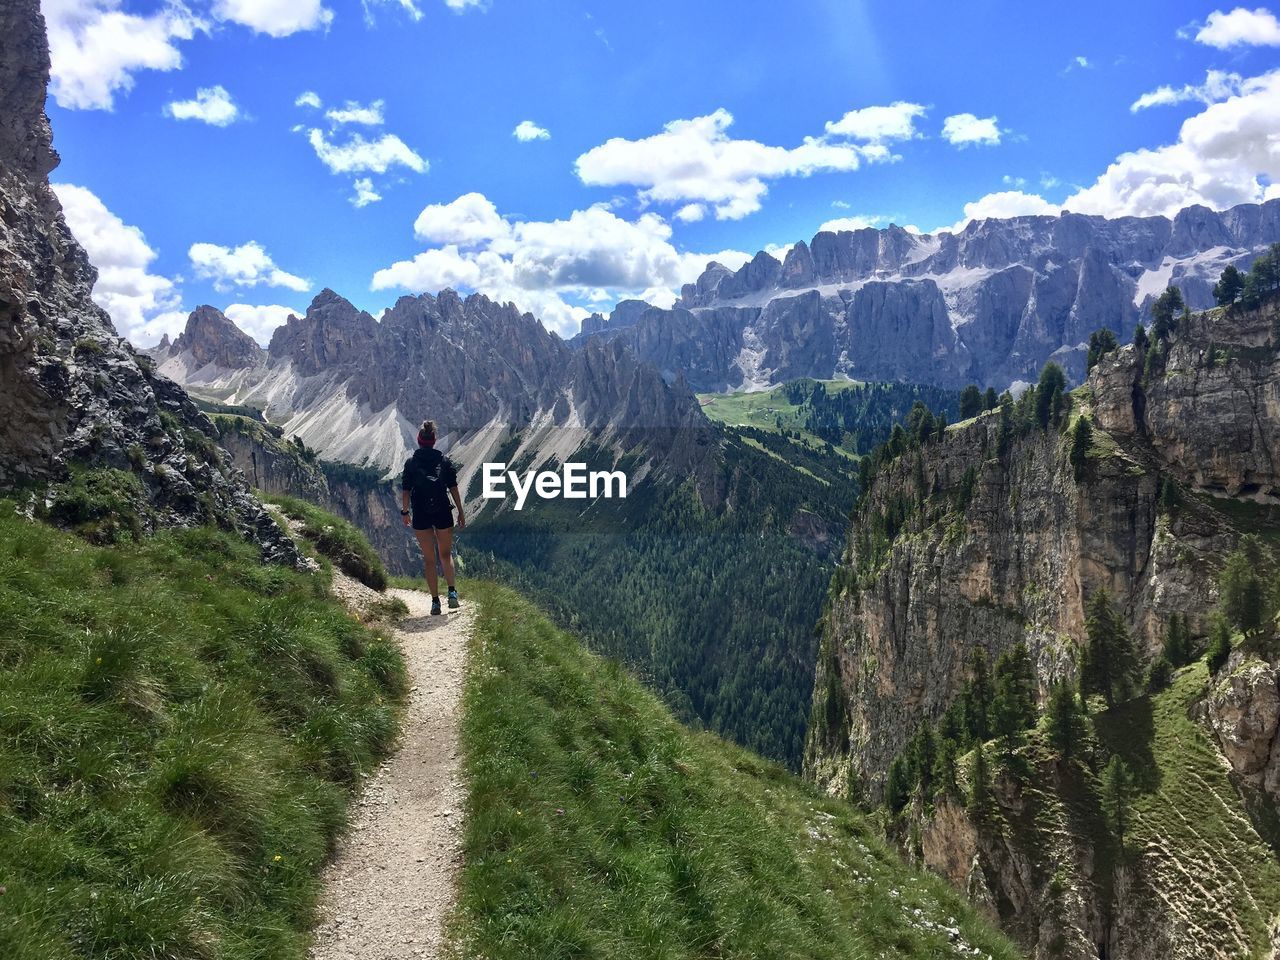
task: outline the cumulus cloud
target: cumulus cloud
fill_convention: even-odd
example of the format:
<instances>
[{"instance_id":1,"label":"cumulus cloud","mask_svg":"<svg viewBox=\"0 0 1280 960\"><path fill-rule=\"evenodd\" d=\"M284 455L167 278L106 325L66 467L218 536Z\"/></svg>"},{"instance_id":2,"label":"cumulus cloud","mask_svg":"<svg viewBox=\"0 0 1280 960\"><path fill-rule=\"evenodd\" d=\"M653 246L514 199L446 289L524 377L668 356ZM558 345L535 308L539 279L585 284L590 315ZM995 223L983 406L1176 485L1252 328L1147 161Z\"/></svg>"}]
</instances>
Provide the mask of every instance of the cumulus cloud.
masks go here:
<instances>
[{"instance_id":1,"label":"cumulus cloud","mask_svg":"<svg viewBox=\"0 0 1280 960\"><path fill-rule=\"evenodd\" d=\"M364 173L384 173L392 167L402 166L414 172L423 173L429 169L429 163L408 146L395 134L386 134L374 140L367 140L359 134L353 134L345 143L338 143L330 139L323 130L313 128L308 131L308 139L318 158L335 174Z\"/></svg>"},{"instance_id":2,"label":"cumulus cloud","mask_svg":"<svg viewBox=\"0 0 1280 960\"><path fill-rule=\"evenodd\" d=\"M825 222L819 227L817 232L830 232L853 231L876 226L884 221L884 217L876 216L855 215L832 219Z\"/></svg>"},{"instance_id":3,"label":"cumulus cloud","mask_svg":"<svg viewBox=\"0 0 1280 960\"><path fill-rule=\"evenodd\" d=\"M372 203L380 201L382 197L375 189L371 178L366 177L354 180L353 187L354 192L350 202L358 209L362 208Z\"/></svg>"},{"instance_id":4,"label":"cumulus cloud","mask_svg":"<svg viewBox=\"0 0 1280 960\"><path fill-rule=\"evenodd\" d=\"M274 330L285 323L291 315L300 316L300 312L290 307L279 305L253 305L242 303L235 303L226 307L223 312L240 328L265 347L268 343Z\"/></svg>"},{"instance_id":5,"label":"cumulus cloud","mask_svg":"<svg viewBox=\"0 0 1280 960\"><path fill-rule=\"evenodd\" d=\"M1217 70L1208 70L1204 83L1198 84L1185 84L1180 88L1164 85L1139 97L1130 107L1132 113L1155 106L1173 105L1184 102L1197 101L1206 104L1215 103L1240 93L1243 79L1239 74Z\"/></svg>"},{"instance_id":6,"label":"cumulus cloud","mask_svg":"<svg viewBox=\"0 0 1280 960\"><path fill-rule=\"evenodd\" d=\"M304 91L295 99L295 106L302 107L309 107L317 110L322 108L322 100L316 92L312 91Z\"/></svg>"},{"instance_id":7,"label":"cumulus cloud","mask_svg":"<svg viewBox=\"0 0 1280 960\"><path fill-rule=\"evenodd\" d=\"M43 0L41 7L46 19L51 55L51 93L61 106L71 109L113 109L116 95L132 90L135 73L146 70L169 71L182 68L183 62L180 44L222 22L236 23L276 38L301 31L327 27L334 15L317 0L216 0L203 16L179 0L171 0L147 15L124 12L122 0Z\"/></svg>"},{"instance_id":8,"label":"cumulus cloud","mask_svg":"<svg viewBox=\"0 0 1280 960\"><path fill-rule=\"evenodd\" d=\"M1183 121L1177 142L1153 149L1144 149L1120 155L1093 185L1065 200L1063 206L1073 211L1118 216L1172 215L1183 207L1198 203L1217 209L1264 199L1268 184L1280 183L1280 141L1274 133L1280 129L1280 70L1241 81L1238 93Z\"/></svg>"},{"instance_id":9,"label":"cumulus cloud","mask_svg":"<svg viewBox=\"0 0 1280 960\"><path fill-rule=\"evenodd\" d=\"M522 142L550 139L550 132L546 129L529 120L523 120L513 129L513 137Z\"/></svg>"},{"instance_id":10,"label":"cumulus cloud","mask_svg":"<svg viewBox=\"0 0 1280 960\"><path fill-rule=\"evenodd\" d=\"M62 205L67 224L99 271L92 297L111 317L118 331L140 346L156 342L164 332L175 336L185 324L186 315L181 309L181 293L172 279L149 272L157 254L138 227L126 224L108 209L92 191L76 185L62 183L52 185Z\"/></svg>"},{"instance_id":11,"label":"cumulus cloud","mask_svg":"<svg viewBox=\"0 0 1280 960\"><path fill-rule=\"evenodd\" d=\"M223 127L235 122L241 115L240 109L226 89L220 85L208 88L199 88L194 99L170 102L164 108L166 115L179 120L195 120L215 126Z\"/></svg>"},{"instance_id":12,"label":"cumulus cloud","mask_svg":"<svg viewBox=\"0 0 1280 960\"><path fill-rule=\"evenodd\" d=\"M214 15L217 19L241 24L257 32L274 37L284 37L299 32L326 27L334 20L332 11L324 7L321 0L217 0L213 8Z\"/></svg>"},{"instance_id":13,"label":"cumulus cloud","mask_svg":"<svg viewBox=\"0 0 1280 960\"><path fill-rule=\"evenodd\" d=\"M188 251L189 258L197 276L212 281L215 288L221 291L237 287L251 287L261 285L282 287L300 292L308 290L311 285L304 279L280 269L259 243L250 241L234 248L204 242L193 244Z\"/></svg>"},{"instance_id":14,"label":"cumulus cloud","mask_svg":"<svg viewBox=\"0 0 1280 960\"><path fill-rule=\"evenodd\" d=\"M706 209L704 205L700 203L690 203L678 209L675 214L675 218L685 223L699 222L704 219L706 213Z\"/></svg>"},{"instance_id":15,"label":"cumulus cloud","mask_svg":"<svg viewBox=\"0 0 1280 960\"><path fill-rule=\"evenodd\" d=\"M513 302L539 316L548 327L570 335L589 312L581 303L635 295L666 306L674 300L677 286L695 279L712 258L736 268L750 258L737 250L702 255L679 252L671 243L671 226L652 211L630 221L619 217L603 203L572 213L568 218L554 221L510 221L482 194L467 194L450 203L427 206L414 224L417 236L439 245L376 272L371 283L374 290L402 289L417 292L453 287L481 292L496 299Z\"/></svg>"},{"instance_id":16,"label":"cumulus cloud","mask_svg":"<svg viewBox=\"0 0 1280 960\"><path fill-rule=\"evenodd\" d=\"M511 226L498 212L496 206L482 194L473 192L461 196L447 204L435 204L425 207L414 222L414 232L418 238L430 243L469 246L510 236Z\"/></svg>"},{"instance_id":17,"label":"cumulus cloud","mask_svg":"<svg viewBox=\"0 0 1280 960\"><path fill-rule=\"evenodd\" d=\"M954 233L960 232L970 221L991 218L1005 218L1029 215L1057 215L1061 209L1036 194L1030 194L1017 190L990 193L978 200L964 204L964 216L954 225L946 229Z\"/></svg>"},{"instance_id":18,"label":"cumulus cloud","mask_svg":"<svg viewBox=\"0 0 1280 960\"><path fill-rule=\"evenodd\" d=\"M880 144L898 140L908 140L920 136L914 125L916 119L924 116L928 109L923 105L902 101L898 101L890 105L866 107L848 112L840 120L826 123L825 128L828 135L845 137Z\"/></svg>"},{"instance_id":19,"label":"cumulus cloud","mask_svg":"<svg viewBox=\"0 0 1280 960\"><path fill-rule=\"evenodd\" d=\"M993 116L982 119L971 113L963 113L945 117L942 136L951 144L962 148L975 145L999 145L1001 138L1001 131L998 125L998 118Z\"/></svg>"},{"instance_id":20,"label":"cumulus cloud","mask_svg":"<svg viewBox=\"0 0 1280 960\"><path fill-rule=\"evenodd\" d=\"M348 100L343 107L330 109L326 112L325 116L336 125L351 124L370 126L380 126L384 124L384 113L385 101L377 100L367 105L361 105L359 102Z\"/></svg>"},{"instance_id":21,"label":"cumulus cloud","mask_svg":"<svg viewBox=\"0 0 1280 960\"><path fill-rule=\"evenodd\" d=\"M1090 186L1079 189L1057 206L1039 196L1016 191L993 193L965 206L965 216L955 227L960 229L970 218L1056 212L1060 209L1106 216L1174 216L1180 210L1195 203L1220 210L1242 203L1258 202L1280 196L1280 139L1274 135L1280 128L1280 69L1237 82L1229 76L1221 82L1235 86L1235 92L1182 122L1176 143L1121 154ZM1046 174L1042 182L1046 189L1058 182Z\"/></svg>"},{"instance_id":22,"label":"cumulus cloud","mask_svg":"<svg viewBox=\"0 0 1280 960\"><path fill-rule=\"evenodd\" d=\"M51 62L51 93L61 107L73 109L112 109L116 93L126 93L133 87L133 73L142 70L171 71L182 67L182 56L177 43L191 39L197 31L207 29L207 24L181 5L171 5L146 17L123 12L118 0L47 0L41 5L47 24Z\"/></svg>"},{"instance_id":23,"label":"cumulus cloud","mask_svg":"<svg viewBox=\"0 0 1280 960\"><path fill-rule=\"evenodd\" d=\"M1280 22L1274 14L1262 7L1251 10L1238 6L1229 12L1215 11L1210 13L1204 25L1199 28L1194 38L1199 43L1222 49L1243 45L1264 46L1280 46Z\"/></svg>"},{"instance_id":24,"label":"cumulus cloud","mask_svg":"<svg viewBox=\"0 0 1280 960\"><path fill-rule=\"evenodd\" d=\"M632 186L640 188L639 197L644 203L705 203L712 207L717 219L738 219L758 210L768 189L765 181L787 176L806 176L820 172L857 170L863 158L882 159L879 153L867 154L865 148L851 143L833 143L821 138L807 138L795 148L766 145L752 140L730 138L726 132L735 119L727 110L719 109L710 115L667 123L661 133L637 140L615 138L580 155L575 164L582 183L594 186Z\"/></svg>"}]
</instances>

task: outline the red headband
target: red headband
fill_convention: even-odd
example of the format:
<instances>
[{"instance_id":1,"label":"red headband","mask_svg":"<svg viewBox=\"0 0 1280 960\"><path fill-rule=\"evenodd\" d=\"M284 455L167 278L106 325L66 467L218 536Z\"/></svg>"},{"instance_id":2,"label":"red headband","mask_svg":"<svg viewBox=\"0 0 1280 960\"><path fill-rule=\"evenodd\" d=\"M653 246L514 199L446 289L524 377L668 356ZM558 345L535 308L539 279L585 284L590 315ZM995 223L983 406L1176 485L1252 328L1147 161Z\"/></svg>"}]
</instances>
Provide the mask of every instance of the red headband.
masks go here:
<instances>
[{"instance_id":1,"label":"red headband","mask_svg":"<svg viewBox=\"0 0 1280 960\"><path fill-rule=\"evenodd\" d=\"M435 442L435 437L427 434L426 431L419 431L417 439L418 445L422 447L433 447Z\"/></svg>"}]
</instances>

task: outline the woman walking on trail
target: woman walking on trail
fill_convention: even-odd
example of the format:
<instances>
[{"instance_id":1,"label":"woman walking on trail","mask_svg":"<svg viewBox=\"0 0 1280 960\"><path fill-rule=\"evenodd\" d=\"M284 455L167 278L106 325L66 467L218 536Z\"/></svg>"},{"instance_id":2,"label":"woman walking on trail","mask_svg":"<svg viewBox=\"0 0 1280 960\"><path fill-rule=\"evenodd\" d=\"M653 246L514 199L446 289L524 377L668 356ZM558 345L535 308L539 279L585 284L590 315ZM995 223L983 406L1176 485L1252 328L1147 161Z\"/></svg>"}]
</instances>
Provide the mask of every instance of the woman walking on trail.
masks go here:
<instances>
[{"instance_id":1,"label":"woman walking on trail","mask_svg":"<svg viewBox=\"0 0 1280 960\"><path fill-rule=\"evenodd\" d=\"M452 460L435 448L437 432L434 421L423 422L417 438L419 448L405 464L402 480L402 516L405 526L412 526L424 557L424 574L432 596L431 615L442 614L438 586L437 556L447 584L447 601L450 609L457 609L459 605L452 554L453 510L456 505L458 530L464 529L466 524L464 509L457 483L457 469Z\"/></svg>"}]
</instances>

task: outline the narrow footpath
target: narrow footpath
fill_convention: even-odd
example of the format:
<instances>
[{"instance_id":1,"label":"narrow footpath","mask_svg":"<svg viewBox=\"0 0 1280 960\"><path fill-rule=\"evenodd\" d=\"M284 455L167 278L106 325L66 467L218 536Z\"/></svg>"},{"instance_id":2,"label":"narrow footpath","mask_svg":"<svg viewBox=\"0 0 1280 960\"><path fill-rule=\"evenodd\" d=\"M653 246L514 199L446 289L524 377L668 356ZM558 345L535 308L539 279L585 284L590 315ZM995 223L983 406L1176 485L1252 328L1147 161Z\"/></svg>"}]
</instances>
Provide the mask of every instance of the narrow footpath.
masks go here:
<instances>
[{"instance_id":1,"label":"narrow footpath","mask_svg":"<svg viewBox=\"0 0 1280 960\"><path fill-rule=\"evenodd\" d=\"M465 788L462 781L459 727L467 647L474 616L464 598L462 609L432 618L429 595L415 591L388 590L386 595L400 597L411 610L394 631L403 649L411 681L400 748L366 783L353 811L353 822L337 856L324 873L325 886L311 955L314 960L393 960L440 957L443 953L443 925L454 905L461 854L462 823ZM357 606L365 587L335 573L335 592Z\"/></svg>"}]
</instances>

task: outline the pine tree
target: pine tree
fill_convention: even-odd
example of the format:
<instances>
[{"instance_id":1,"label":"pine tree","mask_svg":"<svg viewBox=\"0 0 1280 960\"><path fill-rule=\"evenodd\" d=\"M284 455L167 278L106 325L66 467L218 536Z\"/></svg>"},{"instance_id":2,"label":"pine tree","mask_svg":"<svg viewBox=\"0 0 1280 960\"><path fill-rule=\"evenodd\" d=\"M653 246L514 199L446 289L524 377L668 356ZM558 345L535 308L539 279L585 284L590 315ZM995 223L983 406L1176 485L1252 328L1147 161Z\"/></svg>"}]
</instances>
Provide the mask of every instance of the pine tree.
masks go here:
<instances>
[{"instance_id":1,"label":"pine tree","mask_svg":"<svg viewBox=\"0 0 1280 960\"><path fill-rule=\"evenodd\" d=\"M921 728L917 735L915 749L915 762L918 773L918 780L922 797L927 804L935 794L934 776L938 753L937 743L932 725L926 722Z\"/></svg>"},{"instance_id":2,"label":"pine tree","mask_svg":"<svg viewBox=\"0 0 1280 960\"><path fill-rule=\"evenodd\" d=\"M1047 708L1047 732L1050 743L1063 760L1073 757L1079 749L1087 733L1087 717L1073 688L1069 683L1062 681L1052 687Z\"/></svg>"},{"instance_id":3,"label":"pine tree","mask_svg":"<svg viewBox=\"0 0 1280 960\"><path fill-rule=\"evenodd\" d=\"M1138 656L1133 637L1115 609L1107 590L1099 589L1090 600L1087 611L1086 628L1088 639L1082 663L1080 679L1082 696L1100 692L1109 707L1129 696L1138 671Z\"/></svg>"},{"instance_id":4,"label":"pine tree","mask_svg":"<svg viewBox=\"0 0 1280 960\"><path fill-rule=\"evenodd\" d=\"M1265 595L1259 569L1261 565L1261 544L1255 537L1247 536L1242 539L1241 545L1228 559L1219 581L1222 609L1231 623L1247 634L1259 628L1264 620Z\"/></svg>"},{"instance_id":5,"label":"pine tree","mask_svg":"<svg viewBox=\"0 0 1280 960\"><path fill-rule=\"evenodd\" d=\"M979 648L973 651L970 660L970 675L964 696L964 711L965 725L971 739L982 742L990 738L990 712L993 695L986 652Z\"/></svg>"},{"instance_id":6,"label":"pine tree","mask_svg":"<svg viewBox=\"0 0 1280 960\"><path fill-rule=\"evenodd\" d=\"M1216 613L1213 619L1210 631L1210 637L1206 653L1207 665L1211 674L1217 672L1226 662L1231 652L1231 630L1227 619L1220 613Z\"/></svg>"},{"instance_id":7,"label":"pine tree","mask_svg":"<svg viewBox=\"0 0 1280 960\"><path fill-rule=\"evenodd\" d=\"M994 410L999 404L999 399L994 387L988 387L985 392L983 398L983 410Z\"/></svg>"},{"instance_id":8,"label":"pine tree","mask_svg":"<svg viewBox=\"0 0 1280 960\"><path fill-rule=\"evenodd\" d=\"M1137 357L1144 357L1147 351L1149 342L1147 331L1140 322L1135 328L1133 342Z\"/></svg>"},{"instance_id":9,"label":"pine tree","mask_svg":"<svg viewBox=\"0 0 1280 960\"><path fill-rule=\"evenodd\" d=\"M1065 374L1059 364L1049 361L1042 369L1035 391L1035 412L1037 421L1042 428L1047 428L1054 418L1061 403L1061 396L1066 386Z\"/></svg>"},{"instance_id":10,"label":"pine tree","mask_svg":"<svg viewBox=\"0 0 1280 960\"><path fill-rule=\"evenodd\" d=\"M1153 327L1153 336L1158 339L1166 339L1172 331L1176 330L1178 311L1183 310L1185 306L1181 292L1177 287L1170 285L1160 296L1152 307Z\"/></svg>"},{"instance_id":11,"label":"pine tree","mask_svg":"<svg viewBox=\"0 0 1280 960\"><path fill-rule=\"evenodd\" d=\"M934 787L936 794L944 796L954 796L958 795L957 778L957 766L958 746L956 740L943 736L939 736L937 755L934 767L933 778Z\"/></svg>"},{"instance_id":12,"label":"pine tree","mask_svg":"<svg viewBox=\"0 0 1280 960\"><path fill-rule=\"evenodd\" d=\"M985 819L991 808L991 791L990 774L983 744L980 742L975 745L969 768L970 794L967 806L968 811L975 820Z\"/></svg>"},{"instance_id":13,"label":"pine tree","mask_svg":"<svg viewBox=\"0 0 1280 960\"><path fill-rule=\"evenodd\" d=\"M1091 371L1100 359L1108 353L1116 349L1117 341L1114 333L1109 329L1103 328L1090 334L1086 359L1086 372Z\"/></svg>"},{"instance_id":14,"label":"pine tree","mask_svg":"<svg viewBox=\"0 0 1280 960\"><path fill-rule=\"evenodd\" d=\"M979 414L983 408L982 395L978 386L970 383L961 391L959 399L959 415L961 420L967 420Z\"/></svg>"},{"instance_id":15,"label":"pine tree","mask_svg":"<svg viewBox=\"0 0 1280 960\"><path fill-rule=\"evenodd\" d=\"M1171 616L1166 628L1163 650L1163 655L1168 661L1172 667L1181 667L1190 662L1190 643L1189 628L1185 617L1175 613Z\"/></svg>"},{"instance_id":16,"label":"pine tree","mask_svg":"<svg viewBox=\"0 0 1280 960\"><path fill-rule=\"evenodd\" d=\"M1220 306L1232 306L1243 292L1244 280L1239 270L1233 265L1228 265L1223 271L1218 282L1213 289L1213 293L1216 303Z\"/></svg>"},{"instance_id":17,"label":"pine tree","mask_svg":"<svg viewBox=\"0 0 1280 960\"><path fill-rule=\"evenodd\" d=\"M909 798L910 786L906 760L900 756L894 759L891 763L886 777L885 800L891 812L896 813L904 808Z\"/></svg>"},{"instance_id":18,"label":"pine tree","mask_svg":"<svg viewBox=\"0 0 1280 960\"><path fill-rule=\"evenodd\" d=\"M1129 809L1134 787L1133 777L1126 763L1117 755L1113 755L1103 771L1101 787L1101 803L1109 824L1119 842L1123 845L1129 823Z\"/></svg>"},{"instance_id":19,"label":"pine tree","mask_svg":"<svg viewBox=\"0 0 1280 960\"><path fill-rule=\"evenodd\" d=\"M1075 480L1079 482L1082 478L1087 464L1087 454L1092 445L1093 433L1089 416L1083 415L1078 418L1072 431L1072 442L1070 456Z\"/></svg>"}]
</instances>

